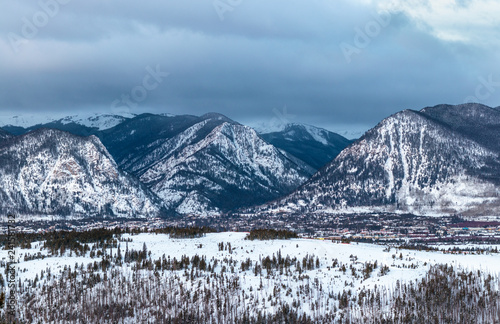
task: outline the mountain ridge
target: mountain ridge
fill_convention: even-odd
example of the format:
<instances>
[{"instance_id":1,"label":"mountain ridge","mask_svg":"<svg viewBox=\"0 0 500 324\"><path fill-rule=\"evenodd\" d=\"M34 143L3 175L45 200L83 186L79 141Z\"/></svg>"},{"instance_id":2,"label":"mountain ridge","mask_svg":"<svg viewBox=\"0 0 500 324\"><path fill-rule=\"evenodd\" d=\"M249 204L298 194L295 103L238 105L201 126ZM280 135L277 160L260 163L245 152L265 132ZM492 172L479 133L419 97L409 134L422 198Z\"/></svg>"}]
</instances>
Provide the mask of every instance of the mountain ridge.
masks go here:
<instances>
[{"instance_id":1,"label":"mountain ridge","mask_svg":"<svg viewBox=\"0 0 500 324\"><path fill-rule=\"evenodd\" d=\"M155 217L162 214L161 201L136 179L120 170L98 138L94 136L82 137L58 130L41 128L23 135L12 137L5 141L0 142L0 198L1 209L15 208L20 215L29 215L62 216L71 218L104 217L114 218L118 217L133 218Z\"/></svg>"},{"instance_id":2,"label":"mountain ridge","mask_svg":"<svg viewBox=\"0 0 500 324\"><path fill-rule=\"evenodd\" d=\"M158 214L164 206L172 213L203 216L221 215L240 208L257 208L273 212L277 210L296 212L325 212L329 213L367 211L410 213L424 215L486 215L500 211L500 110L479 104L439 105L416 110L404 110L387 117L354 142L326 130L302 124L291 124L284 126L282 131L262 134L221 114L211 112L201 116L158 114L144 114L113 119L110 128L100 128L93 124L84 125L82 120L74 116L47 124L65 130L60 132L61 142L44 139L42 134L51 132L42 125L36 125L25 135L14 136L0 129L0 150L19 141L40 137L46 148L48 158L58 162L58 151L72 160L82 169L82 177L90 184L90 162L82 152L82 145L99 157L108 168L123 177L113 183L108 192L126 192L128 196L120 201L123 206L137 194L147 206L144 213L149 215ZM14 168L8 156L22 166L21 154L13 151L3 157L9 170ZM111 215L120 214L118 206L105 211ZM29 201L27 196L16 193L22 203ZM11 186L5 197L11 197L15 189ZM63 214L76 211L64 206ZM21 148L30 152L37 144ZM97 172L95 178L104 183L104 178ZM124 182L130 187L128 191L120 187ZM123 209L138 210L137 204ZM84 140L76 140L72 136L86 136ZM64 178L77 188L79 183ZM47 161L41 161L45 169L50 166ZM110 172L109 179L117 179Z\"/></svg>"},{"instance_id":3,"label":"mountain ridge","mask_svg":"<svg viewBox=\"0 0 500 324\"><path fill-rule=\"evenodd\" d=\"M0 126L15 135L20 135L39 128L51 128L68 131L76 135L85 136L95 135L95 133L113 127L126 120L135 116L134 114L124 114L120 115L116 114L86 113L61 117L39 116L38 115L20 116L11 117L6 120L0 121Z\"/></svg>"},{"instance_id":4,"label":"mountain ridge","mask_svg":"<svg viewBox=\"0 0 500 324\"><path fill-rule=\"evenodd\" d=\"M304 162L296 158L290 158L271 145L265 142L250 128L232 120L221 114L212 112L199 116L186 115L152 114L147 113L124 119L112 127L101 130L73 122L82 118L71 117L47 124L34 126L30 129L23 129L23 133L44 127L52 127L83 136L97 135L121 169L143 180L149 188L161 195L166 204L173 212L181 209L182 213L215 214L236 207L238 202L247 205L264 202L266 194L271 198L288 193L307 179L314 171ZM265 157L268 153L272 155L271 161L280 167L282 175L269 175L271 172L265 164ZM159 175L150 169L168 165L180 168L175 174L163 168L163 174ZM220 151L233 145L230 153ZM246 148L237 143L248 140ZM294 174L293 181L286 180L289 174ZM176 181L169 181L168 175L174 177ZM237 129L238 136L231 133ZM217 145L212 145L214 141L219 141ZM191 155L188 150L194 150ZM287 166L285 171L283 165Z\"/></svg>"},{"instance_id":5,"label":"mountain ridge","mask_svg":"<svg viewBox=\"0 0 500 324\"><path fill-rule=\"evenodd\" d=\"M332 160L346 147L352 142L340 135L321 128L302 124L286 124L281 131L269 133L260 134L261 137L271 144L285 151L310 165L313 169L318 170L328 162Z\"/></svg>"},{"instance_id":6,"label":"mountain ridge","mask_svg":"<svg viewBox=\"0 0 500 324\"><path fill-rule=\"evenodd\" d=\"M285 210L309 212L354 212L358 210L377 210L385 212L408 212L418 214L451 214L460 213L474 215L494 213L500 210L500 202L498 196L500 192L500 167L499 152L483 145L468 135L428 116L429 109L422 111L404 110L388 117L339 154L334 160L321 169L293 193L286 197L268 205L268 210Z\"/></svg>"},{"instance_id":7,"label":"mountain ridge","mask_svg":"<svg viewBox=\"0 0 500 324\"><path fill-rule=\"evenodd\" d=\"M265 196L276 197L293 189L308 178L307 172L283 155L271 145L264 142L252 128L237 123L220 120L205 119L173 137L154 143L154 148L146 155L142 156L129 165L130 171L138 175L141 180L179 212L192 213L188 205L192 207L197 200L204 207L195 211L207 215L237 207L241 204L245 205L262 202ZM273 176L269 164L280 170Z\"/></svg>"}]
</instances>

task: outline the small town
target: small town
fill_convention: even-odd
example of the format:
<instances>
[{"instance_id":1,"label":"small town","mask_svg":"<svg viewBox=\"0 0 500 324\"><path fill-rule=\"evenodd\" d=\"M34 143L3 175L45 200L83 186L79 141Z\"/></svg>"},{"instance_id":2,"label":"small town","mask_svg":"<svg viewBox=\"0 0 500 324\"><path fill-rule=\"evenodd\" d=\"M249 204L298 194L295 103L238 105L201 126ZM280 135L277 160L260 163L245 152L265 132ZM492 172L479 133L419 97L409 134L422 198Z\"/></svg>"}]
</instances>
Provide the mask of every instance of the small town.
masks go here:
<instances>
[{"instance_id":1,"label":"small town","mask_svg":"<svg viewBox=\"0 0 500 324\"><path fill-rule=\"evenodd\" d=\"M209 227L216 231L248 232L253 229L285 229L297 233L299 237L346 242L355 241L359 242L382 243L444 244L471 243L500 244L500 217L492 217L480 220L469 220L460 216L446 217L428 217L411 215L379 214L349 215L299 215L271 214L264 217L233 215L222 217L202 217L192 216L168 219L158 218L147 219L97 220L91 222L74 220L68 221L47 221L41 226L41 222L18 221L13 231L20 233L43 233L62 230L73 231L84 231L103 228L108 229L118 228L133 231L151 231L167 227L177 227L181 228L196 227ZM7 226L3 225L0 229L1 234L7 233Z\"/></svg>"}]
</instances>

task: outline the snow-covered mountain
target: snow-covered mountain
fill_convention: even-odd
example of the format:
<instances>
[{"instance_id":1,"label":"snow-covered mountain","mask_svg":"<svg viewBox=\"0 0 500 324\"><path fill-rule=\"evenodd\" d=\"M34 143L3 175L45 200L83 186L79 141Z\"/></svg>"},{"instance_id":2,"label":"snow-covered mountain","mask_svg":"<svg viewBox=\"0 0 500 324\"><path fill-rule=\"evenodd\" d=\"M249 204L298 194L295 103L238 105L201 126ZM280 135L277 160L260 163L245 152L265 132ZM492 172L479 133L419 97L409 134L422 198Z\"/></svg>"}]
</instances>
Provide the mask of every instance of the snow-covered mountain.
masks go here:
<instances>
[{"instance_id":1,"label":"snow-covered mountain","mask_svg":"<svg viewBox=\"0 0 500 324\"><path fill-rule=\"evenodd\" d=\"M246 206L271 200L290 192L306 180L311 174L305 164L288 158L276 148L262 140L252 128L241 125L220 114L211 113L200 117L192 116L164 116L147 114L139 116L105 132L103 136L103 141L122 168L134 174L165 201L168 207L182 214L210 215L241 206Z\"/></svg>"},{"instance_id":2,"label":"snow-covered mountain","mask_svg":"<svg viewBox=\"0 0 500 324\"><path fill-rule=\"evenodd\" d=\"M500 140L500 112L485 106L474 104L468 104L457 106L439 106L426 108L419 112L410 110L403 111L387 118L339 154L335 159L292 194L268 206L269 210L278 210L342 212L372 211L407 212L418 214L434 214L497 215L500 211L500 162L498 144Z\"/></svg>"},{"instance_id":3,"label":"snow-covered mountain","mask_svg":"<svg viewBox=\"0 0 500 324\"><path fill-rule=\"evenodd\" d=\"M70 116L57 120L63 124L72 124L72 123L84 126L91 128L95 128L99 130L103 130L111 128L121 123L130 118L136 117L132 114L125 115L105 114L99 114L95 113L91 115L78 115Z\"/></svg>"},{"instance_id":4,"label":"snow-covered mountain","mask_svg":"<svg viewBox=\"0 0 500 324\"><path fill-rule=\"evenodd\" d=\"M21 215L46 217L51 216L70 216L75 218L94 217L145 217L158 216L161 211L161 201L135 178L119 170L118 166L97 137L79 137L66 132L50 129L40 129L0 142L0 205L3 210L15 210Z\"/></svg>"},{"instance_id":5,"label":"snow-covered mountain","mask_svg":"<svg viewBox=\"0 0 500 324\"><path fill-rule=\"evenodd\" d=\"M365 125L334 125L331 131L318 127L306 124L287 122L274 118L269 121L261 122L253 122L247 125L256 130L258 134L280 133L285 131L285 129L291 126L296 125L302 126L306 128L312 127L318 130L312 132L324 131L339 135L351 141L360 138L366 131L369 127Z\"/></svg>"},{"instance_id":6,"label":"snow-covered mountain","mask_svg":"<svg viewBox=\"0 0 500 324\"><path fill-rule=\"evenodd\" d=\"M100 115L92 119L73 116L25 128L6 126L7 130L13 133L22 134L45 127L63 130L81 136L95 135L100 139L120 168L138 177L164 200L169 208L184 214L215 214L221 211L271 200L290 192L301 184L314 173L315 169L296 157L278 149L262 140L253 129L241 125L220 114L210 113L202 116L159 114L144 114L131 117Z\"/></svg>"},{"instance_id":7,"label":"snow-covered mountain","mask_svg":"<svg viewBox=\"0 0 500 324\"><path fill-rule=\"evenodd\" d=\"M300 124L288 124L280 131L260 134L260 136L268 142L310 165L315 170L317 170L327 163L334 159L341 151L351 143L348 139L330 131L312 126Z\"/></svg>"},{"instance_id":8,"label":"snow-covered mountain","mask_svg":"<svg viewBox=\"0 0 500 324\"><path fill-rule=\"evenodd\" d=\"M491 108L480 104L464 104L459 106L445 105L440 105L433 107L428 107L421 110L422 113L429 117L470 138L484 146L500 152L500 110Z\"/></svg>"},{"instance_id":9,"label":"snow-covered mountain","mask_svg":"<svg viewBox=\"0 0 500 324\"><path fill-rule=\"evenodd\" d=\"M0 127L4 128L5 126L20 128L28 128L32 126L42 124L49 123L53 121L61 118L61 116L52 116L45 114L22 114L24 115L6 116L0 116Z\"/></svg>"},{"instance_id":10,"label":"snow-covered mountain","mask_svg":"<svg viewBox=\"0 0 500 324\"><path fill-rule=\"evenodd\" d=\"M120 115L112 114L107 114L91 113L89 114L80 114L68 116L61 118L57 117L33 115L20 116L16 116L0 120L0 126L13 134L18 135L24 134L30 131L41 128L52 128L67 131L77 135L86 136L95 134L99 131L105 130L113 127L136 115L130 114L124 114Z\"/></svg>"}]
</instances>

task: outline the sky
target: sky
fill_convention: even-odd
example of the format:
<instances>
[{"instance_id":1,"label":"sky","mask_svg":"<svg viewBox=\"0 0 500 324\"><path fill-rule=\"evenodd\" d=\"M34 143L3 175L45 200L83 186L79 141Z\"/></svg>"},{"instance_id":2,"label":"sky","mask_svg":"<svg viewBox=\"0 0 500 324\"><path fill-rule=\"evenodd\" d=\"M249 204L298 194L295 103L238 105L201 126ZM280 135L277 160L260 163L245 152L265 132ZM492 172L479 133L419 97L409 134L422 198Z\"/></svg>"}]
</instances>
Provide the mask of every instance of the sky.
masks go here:
<instances>
[{"instance_id":1,"label":"sky","mask_svg":"<svg viewBox=\"0 0 500 324\"><path fill-rule=\"evenodd\" d=\"M500 2L492 0L333 0L150 0L141 2L126 0L51 0L29 1L3 0L0 14L0 116L35 114L63 116L85 112L141 114L145 112L201 115L208 112L221 113L243 124L256 125L283 123L306 123L346 134L357 134L374 126L384 118L403 109L418 109L443 103L454 104L477 102L495 107L500 105L500 19Z\"/></svg>"}]
</instances>

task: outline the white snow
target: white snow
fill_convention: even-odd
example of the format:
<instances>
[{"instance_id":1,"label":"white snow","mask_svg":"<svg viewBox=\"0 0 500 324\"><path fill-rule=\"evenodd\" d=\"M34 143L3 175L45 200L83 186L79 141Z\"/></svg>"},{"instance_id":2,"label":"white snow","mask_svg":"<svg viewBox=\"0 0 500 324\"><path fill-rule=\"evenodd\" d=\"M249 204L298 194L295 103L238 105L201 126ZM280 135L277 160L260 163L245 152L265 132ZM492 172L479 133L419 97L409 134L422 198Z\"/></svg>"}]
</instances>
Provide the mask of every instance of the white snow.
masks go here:
<instances>
[{"instance_id":1,"label":"white snow","mask_svg":"<svg viewBox=\"0 0 500 324\"><path fill-rule=\"evenodd\" d=\"M472 271L481 270L484 275L491 274L497 279L500 272L500 258L498 254L489 253L473 255L389 249L383 246L368 244L341 244L326 240L310 239L302 239L259 241L251 241L245 240L246 233L227 232L208 234L204 237L191 239L175 239L166 234L156 234L122 235L122 238L131 242L119 242L122 256L126 249L140 251L145 243L153 261L162 258L180 260L183 255L190 259L196 255L206 258L208 263L218 260L212 275L210 271L202 271L199 277L189 280L189 270L166 270L156 274L159 280L172 283L175 290L180 286L192 293L201 287L207 287L207 280L224 273L224 279L238 281L237 294L243 294L255 300L251 307L253 313L261 310L272 313L278 309L267 301L278 299L291 305L300 293L300 306L296 311L314 316L313 303L321 306L324 311L332 301L332 296L349 290L355 298L358 292L376 288L383 294L396 286L397 281L401 284L422 279L433 264L448 264L459 270ZM79 257L68 251L61 257L51 256L47 250L41 248L43 242L32 243L32 249L17 249L16 257L19 262L16 264L18 280L31 287L34 279L38 276L38 286L29 291L31 295L48 283L56 284L65 268L75 269L76 264L85 268L90 264L101 261L101 257L90 258L90 253ZM278 269L268 273L264 268L261 274L254 273L253 266L269 255L271 259L280 253L282 257L296 258L299 263L307 256L312 256L314 260L319 259L319 266L311 270L302 269L302 276L296 269L296 262L281 274ZM133 272L143 278L154 278L153 270L132 271L130 264L124 263L119 266L115 264L107 273L108 280L117 274L117 269L129 280L134 280ZM376 260L377 266L368 277L364 279L363 270L368 262L374 264ZM24 262L24 256L28 253L33 255L39 252L46 258ZM243 271L240 264L248 259L252 262L251 269ZM8 251L0 249L0 261L7 261ZM106 254L111 253L116 256L118 248L104 250ZM381 274L381 266L389 266L388 274ZM225 247L222 251L218 248L221 242ZM102 269L93 271L103 275ZM46 275L50 269L51 279ZM306 286L309 293L303 293ZM227 247L227 243L231 244L230 251ZM347 271L341 270L344 265Z\"/></svg>"},{"instance_id":2,"label":"white snow","mask_svg":"<svg viewBox=\"0 0 500 324\"><path fill-rule=\"evenodd\" d=\"M133 239L128 244L128 249L141 250L145 242L153 260L160 258L163 254L178 259L184 255L191 257L195 255L204 256L209 260L213 258L219 259L230 258L240 263L248 258L254 263L267 256L271 256L281 251L282 256L296 257L300 260L307 255L313 255L319 258L321 266L317 269L306 271L312 282L316 277L331 289L341 291L345 280L351 281L356 289L364 286L383 285L390 286L398 280L402 282L421 278L430 266L436 264L448 264L458 268L469 270L480 270L490 273L500 273L500 255L487 253L478 255L454 254L434 251L428 252L424 251L402 250L392 248L389 252L385 251L386 246L380 245L359 243L345 244L335 243L329 240L311 239L304 238L287 240L253 241L243 239L248 233L240 232L225 232L223 233L208 233L205 237L190 239L172 239L166 234L156 234L122 235L124 239ZM23 274L23 278L33 278L47 267L52 267L53 271L64 265L73 266L76 262L86 264L95 261L88 256L70 257L68 251L64 257L51 257L45 249L40 252L47 256L44 260L22 261L26 253L35 254L40 251L41 243L33 243L31 249L17 249L17 257L20 261L17 265ZM391 268L387 275L380 277L374 273L368 280L355 280L349 273L343 274L337 269L330 269L333 259L337 259L342 265L352 263L351 256L355 256L357 265L376 261L380 265L387 265ZM219 252L217 244L221 242L231 242L232 253L226 250ZM255 284L254 279L239 270L240 276L246 276L248 286ZM8 251L0 249L0 260L7 260ZM125 242L120 242L122 255L126 247ZM469 244L465 247L485 247L485 245ZM439 246L443 251L454 246ZM403 259L398 258L401 252ZM416 268L408 268L411 264Z\"/></svg>"},{"instance_id":3,"label":"white snow","mask_svg":"<svg viewBox=\"0 0 500 324\"><path fill-rule=\"evenodd\" d=\"M12 116L0 116L0 127L9 126L15 126L27 128L36 125L59 121L64 124L74 123L89 127L95 127L100 130L104 130L115 126L127 119L135 116L135 114L128 113L112 114L95 113L89 112L85 112L69 116L54 113L50 115L39 113L41 114L27 114Z\"/></svg>"},{"instance_id":4,"label":"white snow","mask_svg":"<svg viewBox=\"0 0 500 324\"><path fill-rule=\"evenodd\" d=\"M323 129L308 125L303 125L303 126L312 137L317 141L325 145L328 145L328 141L326 138L327 131Z\"/></svg>"},{"instance_id":5,"label":"white snow","mask_svg":"<svg viewBox=\"0 0 500 324\"><path fill-rule=\"evenodd\" d=\"M99 130L103 130L111 128L119 124L129 118L136 116L132 114L115 115L94 113L92 114L80 114L66 117L60 120L63 124L74 123L93 128L98 128Z\"/></svg>"},{"instance_id":6,"label":"white snow","mask_svg":"<svg viewBox=\"0 0 500 324\"><path fill-rule=\"evenodd\" d=\"M48 123L54 121L63 117L64 116L58 116L56 115L52 116L48 116L45 114L26 114L22 115L10 116L0 115L0 127L8 126L8 125L26 128L32 126L39 124L43 124Z\"/></svg>"}]
</instances>

